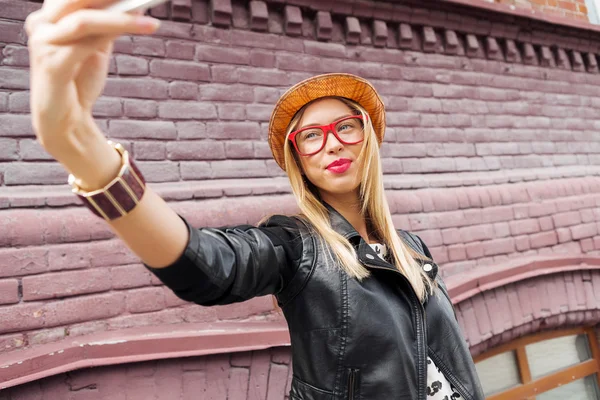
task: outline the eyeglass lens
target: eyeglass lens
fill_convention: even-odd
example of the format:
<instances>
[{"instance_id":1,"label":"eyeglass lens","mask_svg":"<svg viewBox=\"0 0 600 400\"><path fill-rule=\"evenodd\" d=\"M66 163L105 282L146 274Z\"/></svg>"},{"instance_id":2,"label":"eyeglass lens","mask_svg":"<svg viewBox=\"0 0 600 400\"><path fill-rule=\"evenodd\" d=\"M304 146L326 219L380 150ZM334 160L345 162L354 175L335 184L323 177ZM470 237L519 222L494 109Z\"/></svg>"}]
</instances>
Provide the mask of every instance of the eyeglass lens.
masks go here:
<instances>
[{"instance_id":1,"label":"eyeglass lens","mask_svg":"<svg viewBox=\"0 0 600 400\"><path fill-rule=\"evenodd\" d=\"M360 142L364 137L364 124L361 118L350 117L338 121L335 126L335 132L340 140L345 144L354 144ZM317 152L324 146L327 136L323 129L319 127L315 127L313 128L308 128L301 131L296 135L296 143L301 154L309 154Z\"/></svg>"}]
</instances>

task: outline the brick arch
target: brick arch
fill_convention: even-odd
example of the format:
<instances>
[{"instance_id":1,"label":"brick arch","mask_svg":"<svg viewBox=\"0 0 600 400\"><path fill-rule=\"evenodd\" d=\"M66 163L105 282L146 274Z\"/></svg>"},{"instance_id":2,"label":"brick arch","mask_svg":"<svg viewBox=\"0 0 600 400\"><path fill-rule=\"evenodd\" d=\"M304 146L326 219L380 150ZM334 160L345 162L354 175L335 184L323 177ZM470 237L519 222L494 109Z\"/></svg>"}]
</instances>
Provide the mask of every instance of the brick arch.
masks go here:
<instances>
[{"instance_id":1,"label":"brick arch","mask_svg":"<svg viewBox=\"0 0 600 400\"><path fill-rule=\"evenodd\" d=\"M519 337L550 329L583 326L592 326L600 323L600 257L556 257L523 260L466 275L454 276L447 279L448 288L456 310L457 317L474 357L500 344L509 342Z\"/></svg>"}]
</instances>

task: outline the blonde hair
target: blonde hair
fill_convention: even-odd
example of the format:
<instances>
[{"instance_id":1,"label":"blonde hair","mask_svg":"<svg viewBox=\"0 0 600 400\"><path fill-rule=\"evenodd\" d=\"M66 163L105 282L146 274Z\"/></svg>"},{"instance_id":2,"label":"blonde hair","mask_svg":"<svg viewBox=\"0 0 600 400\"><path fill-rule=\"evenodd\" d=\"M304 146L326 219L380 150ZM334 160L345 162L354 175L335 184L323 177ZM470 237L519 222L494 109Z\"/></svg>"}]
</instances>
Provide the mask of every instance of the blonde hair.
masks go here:
<instances>
[{"instance_id":1,"label":"blonde hair","mask_svg":"<svg viewBox=\"0 0 600 400\"><path fill-rule=\"evenodd\" d=\"M434 284L417 262L416 259L429 260L403 242L394 227L383 184L383 174L378 142L370 118L368 118L365 127L365 137L358 161L362 168L362 174L360 188L361 214L366 220L379 240L386 244L391 255L391 262L409 281L421 301L433 291ZM285 165L292 189L301 212L298 216L307 222L310 227L315 229L331 257L338 260L341 267L350 276L360 281L370 275L370 271L359 262L354 248L348 240L333 229L330 223L328 211L319 198L318 191L303 175L293 146L287 138L296 128L309 102L292 119L286 132L286 140L284 146ZM344 103L355 112L367 116L369 115L362 106L346 98L334 97Z\"/></svg>"}]
</instances>

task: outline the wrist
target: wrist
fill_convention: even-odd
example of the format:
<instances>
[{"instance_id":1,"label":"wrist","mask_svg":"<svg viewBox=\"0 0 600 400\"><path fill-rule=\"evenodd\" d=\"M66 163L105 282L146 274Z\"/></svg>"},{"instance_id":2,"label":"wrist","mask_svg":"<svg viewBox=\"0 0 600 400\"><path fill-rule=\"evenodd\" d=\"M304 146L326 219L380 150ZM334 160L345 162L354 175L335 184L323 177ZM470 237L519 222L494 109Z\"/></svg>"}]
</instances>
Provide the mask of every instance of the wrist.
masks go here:
<instances>
[{"instance_id":1,"label":"wrist","mask_svg":"<svg viewBox=\"0 0 600 400\"><path fill-rule=\"evenodd\" d=\"M73 175L69 175L69 182L72 186L72 190L83 202L88 208L98 216L108 221L127 215L130 211L138 205L144 194L146 186L144 179L132 160L130 160L128 151L119 143L109 142L110 146L119 156L121 161L119 170L116 176L100 189L93 190L89 190L82 186L82 182Z\"/></svg>"},{"instance_id":2,"label":"wrist","mask_svg":"<svg viewBox=\"0 0 600 400\"><path fill-rule=\"evenodd\" d=\"M74 131L67 141L63 155L59 158L57 158L66 169L77 178L77 182L82 189L88 191L102 188L118 175L121 164L121 157L109 143L106 138L90 116L90 120L84 123Z\"/></svg>"}]
</instances>

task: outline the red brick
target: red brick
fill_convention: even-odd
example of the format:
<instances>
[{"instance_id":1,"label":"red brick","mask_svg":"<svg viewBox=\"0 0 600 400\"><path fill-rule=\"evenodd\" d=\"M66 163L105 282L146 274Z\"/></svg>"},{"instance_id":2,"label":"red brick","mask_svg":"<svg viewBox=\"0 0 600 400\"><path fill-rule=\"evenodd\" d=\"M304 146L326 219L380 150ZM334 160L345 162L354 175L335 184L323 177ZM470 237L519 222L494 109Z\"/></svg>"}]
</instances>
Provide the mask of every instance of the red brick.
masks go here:
<instances>
[{"instance_id":1,"label":"red brick","mask_svg":"<svg viewBox=\"0 0 600 400\"><path fill-rule=\"evenodd\" d=\"M133 154L136 160L164 160L166 157L166 144L161 142L135 142L133 150Z\"/></svg>"},{"instance_id":2,"label":"red brick","mask_svg":"<svg viewBox=\"0 0 600 400\"><path fill-rule=\"evenodd\" d=\"M466 250L464 245L455 245L451 246L448 246L448 257L450 261L460 261L465 260L467 259L467 255Z\"/></svg>"},{"instance_id":3,"label":"red brick","mask_svg":"<svg viewBox=\"0 0 600 400\"><path fill-rule=\"evenodd\" d=\"M139 118L155 118L158 114L158 104L156 101L148 100L124 99L124 115L128 117Z\"/></svg>"},{"instance_id":4,"label":"red brick","mask_svg":"<svg viewBox=\"0 0 600 400\"><path fill-rule=\"evenodd\" d=\"M470 243L466 244L465 248L466 250L468 259L475 259L483 257L484 253L484 248L481 242L476 242L474 243Z\"/></svg>"},{"instance_id":5,"label":"red brick","mask_svg":"<svg viewBox=\"0 0 600 400\"><path fill-rule=\"evenodd\" d=\"M234 48L230 48L219 46L202 45L198 44L196 48L196 60L229 64L235 64L248 65L250 62L250 50L238 47Z\"/></svg>"},{"instance_id":6,"label":"red brick","mask_svg":"<svg viewBox=\"0 0 600 400\"><path fill-rule=\"evenodd\" d=\"M0 307L0 318L3 322L0 328L0 333L22 332L23 331L40 328L45 326L47 317L46 316L47 312L46 305L42 303L30 303L28 304L22 304L6 307Z\"/></svg>"},{"instance_id":7,"label":"red brick","mask_svg":"<svg viewBox=\"0 0 600 400\"><path fill-rule=\"evenodd\" d=\"M18 144L17 140L0 138L0 161L11 161L19 159L18 152Z\"/></svg>"},{"instance_id":8,"label":"red brick","mask_svg":"<svg viewBox=\"0 0 600 400\"><path fill-rule=\"evenodd\" d=\"M135 36L131 38L131 53L136 55L157 56L165 56L165 43L162 39L153 37L143 36Z\"/></svg>"},{"instance_id":9,"label":"red brick","mask_svg":"<svg viewBox=\"0 0 600 400\"><path fill-rule=\"evenodd\" d=\"M211 162L212 178L241 178L262 177L266 177L270 176L266 165L263 160L226 160L222 161L215 161Z\"/></svg>"},{"instance_id":10,"label":"red brick","mask_svg":"<svg viewBox=\"0 0 600 400\"><path fill-rule=\"evenodd\" d=\"M30 117L27 115L11 115L7 114L5 115L0 115L0 137L35 137L33 130ZM2 70L0 68L0 73Z\"/></svg>"},{"instance_id":11,"label":"red brick","mask_svg":"<svg viewBox=\"0 0 600 400\"><path fill-rule=\"evenodd\" d=\"M146 59L139 57L135 57L127 55L115 55L117 69L118 75L147 75L149 71L148 62Z\"/></svg>"},{"instance_id":12,"label":"red brick","mask_svg":"<svg viewBox=\"0 0 600 400\"><path fill-rule=\"evenodd\" d=\"M22 279L23 283L23 300L27 301L57 298L107 291L111 288L110 276L104 271L100 270L84 270L82 271L76 271L62 272L46 275L27 276Z\"/></svg>"},{"instance_id":13,"label":"red brick","mask_svg":"<svg viewBox=\"0 0 600 400\"><path fill-rule=\"evenodd\" d=\"M537 219L524 219L522 220L514 221L510 221L509 223L512 235L516 236L524 234L535 233L540 231L539 223Z\"/></svg>"},{"instance_id":14,"label":"red brick","mask_svg":"<svg viewBox=\"0 0 600 400\"><path fill-rule=\"evenodd\" d=\"M12 45L8 45L3 49L2 53L4 57L3 60L3 64L6 65L24 67L29 67L29 53L27 48L23 46Z\"/></svg>"},{"instance_id":15,"label":"red brick","mask_svg":"<svg viewBox=\"0 0 600 400\"><path fill-rule=\"evenodd\" d=\"M209 122L206 130L208 138L219 139L260 139L260 128L257 122L223 122L215 123Z\"/></svg>"},{"instance_id":16,"label":"red brick","mask_svg":"<svg viewBox=\"0 0 600 400\"><path fill-rule=\"evenodd\" d=\"M23 334L12 334L8 335L0 335L0 354L14 350L23 347L25 344L25 338Z\"/></svg>"},{"instance_id":17,"label":"red brick","mask_svg":"<svg viewBox=\"0 0 600 400\"><path fill-rule=\"evenodd\" d=\"M44 248L29 248L25 249L21 248L8 249L0 249L0 264L3 268L0 268L0 277L7 277L20 276L44 272L48 270L48 250Z\"/></svg>"},{"instance_id":18,"label":"red brick","mask_svg":"<svg viewBox=\"0 0 600 400\"><path fill-rule=\"evenodd\" d=\"M566 227L581 224L581 215L577 210L572 212L568 212L556 214L552 216L554 224L557 228L562 227Z\"/></svg>"},{"instance_id":19,"label":"red brick","mask_svg":"<svg viewBox=\"0 0 600 400\"><path fill-rule=\"evenodd\" d=\"M166 44L166 57L169 58L174 59L193 60L195 55L195 46L194 44L181 41L168 41Z\"/></svg>"},{"instance_id":20,"label":"red brick","mask_svg":"<svg viewBox=\"0 0 600 400\"><path fill-rule=\"evenodd\" d=\"M10 21L0 21L0 42L9 43L15 43L23 45L27 43L26 34L23 29L23 25L24 24Z\"/></svg>"},{"instance_id":21,"label":"red brick","mask_svg":"<svg viewBox=\"0 0 600 400\"><path fill-rule=\"evenodd\" d=\"M582 224L570 227L571 233L573 240L578 240L595 236L598 232L597 225L596 223L590 223L586 224Z\"/></svg>"},{"instance_id":22,"label":"red brick","mask_svg":"<svg viewBox=\"0 0 600 400\"><path fill-rule=\"evenodd\" d=\"M178 141L176 142L171 142L167 144L167 158L173 160L206 160L225 159L225 154L224 145L222 142L212 141Z\"/></svg>"},{"instance_id":23,"label":"red brick","mask_svg":"<svg viewBox=\"0 0 600 400\"><path fill-rule=\"evenodd\" d=\"M211 11L211 18L214 25L222 26L227 27L231 25L232 7L231 0L212 0L211 3L212 4Z\"/></svg>"},{"instance_id":24,"label":"red brick","mask_svg":"<svg viewBox=\"0 0 600 400\"><path fill-rule=\"evenodd\" d=\"M60 164L56 163L46 163L30 162L26 163L14 162L6 166L4 174L4 181L6 185L23 185L54 184L64 184L67 180L68 174Z\"/></svg>"},{"instance_id":25,"label":"red brick","mask_svg":"<svg viewBox=\"0 0 600 400\"><path fill-rule=\"evenodd\" d=\"M210 71L208 66L206 65L185 61L173 60L152 60L150 63L150 72L152 76L156 77L178 79L193 81L210 81Z\"/></svg>"},{"instance_id":26,"label":"red brick","mask_svg":"<svg viewBox=\"0 0 600 400\"><path fill-rule=\"evenodd\" d=\"M281 71L273 69L240 67L238 71L239 75L239 82L255 85L276 86L285 86L289 84L289 80L288 75L285 71Z\"/></svg>"},{"instance_id":27,"label":"red brick","mask_svg":"<svg viewBox=\"0 0 600 400\"><path fill-rule=\"evenodd\" d=\"M186 82L177 81L169 83L169 96L174 99L191 100L197 99L199 90L198 89L198 84L191 82Z\"/></svg>"},{"instance_id":28,"label":"red brick","mask_svg":"<svg viewBox=\"0 0 600 400\"><path fill-rule=\"evenodd\" d=\"M152 274L142 264L135 264L133 265L127 265L110 268L106 273L111 277L112 289L125 289L146 286L150 286L151 282L150 275Z\"/></svg>"},{"instance_id":29,"label":"red brick","mask_svg":"<svg viewBox=\"0 0 600 400\"><path fill-rule=\"evenodd\" d=\"M189 180L208 179L212 177L212 171L211 166L209 162L196 162L190 161L181 164L180 168L181 174L181 178L185 180Z\"/></svg>"},{"instance_id":30,"label":"red brick","mask_svg":"<svg viewBox=\"0 0 600 400\"><path fill-rule=\"evenodd\" d=\"M509 238L498 239L487 241L482 243L484 251L484 255L487 256L502 254L510 254L515 252L516 239L511 237Z\"/></svg>"},{"instance_id":31,"label":"red brick","mask_svg":"<svg viewBox=\"0 0 600 400\"><path fill-rule=\"evenodd\" d=\"M131 290L127 292L126 301L127 310L132 313L140 313L160 310L165 308L165 297L163 288L157 287L152 288L147 288Z\"/></svg>"},{"instance_id":32,"label":"red brick","mask_svg":"<svg viewBox=\"0 0 600 400\"><path fill-rule=\"evenodd\" d=\"M19 281L15 279L6 279L4 280L0 280L0 304L9 304L18 303L20 299L19 296Z\"/></svg>"},{"instance_id":33,"label":"red brick","mask_svg":"<svg viewBox=\"0 0 600 400\"><path fill-rule=\"evenodd\" d=\"M168 83L164 81L144 78L135 79L133 78L112 78L108 77L104 93L107 96L132 98L155 99L164 99L168 98Z\"/></svg>"},{"instance_id":34,"label":"red brick","mask_svg":"<svg viewBox=\"0 0 600 400\"><path fill-rule=\"evenodd\" d=\"M152 161L140 161L138 164L140 170L148 182L165 182L180 181L180 172L177 163Z\"/></svg>"},{"instance_id":35,"label":"red brick","mask_svg":"<svg viewBox=\"0 0 600 400\"><path fill-rule=\"evenodd\" d=\"M269 371L269 376L267 394L267 400L278 400L284 398L286 394L285 391L287 380L288 371L288 367L284 365L272 364Z\"/></svg>"},{"instance_id":36,"label":"red brick","mask_svg":"<svg viewBox=\"0 0 600 400\"><path fill-rule=\"evenodd\" d=\"M225 144L225 154L227 159L248 159L253 158L254 149L252 142L244 141L237 141L233 142L228 140Z\"/></svg>"},{"instance_id":37,"label":"red brick","mask_svg":"<svg viewBox=\"0 0 600 400\"><path fill-rule=\"evenodd\" d=\"M494 229L493 225L477 225L461 228L459 230L459 234L461 238L463 243L466 243L478 241L492 239L494 238Z\"/></svg>"},{"instance_id":38,"label":"red brick","mask_svg":"<svg viewBox=\"0 0 600 400\"><path fill-rule=\"evenodd\" d=\"M159 118L168 119L217 119L217 113L214 104L195 102L190 101L182 102L171 101L169 102L164 102L159 104L158 114Z\"/></svg>"},{"instance_id":39,"label":"red brick","mask_svg":"<svg viewBox=\"0 0 600 400\"><path fill-rule=\"evenodd\" d=\"M252 362L250 370L250 376L247 400L265 400L267 395L267 388L270 365L270 355L266 352L253 352L252 357Z\"/></svg>"},{"instance_id":40,"label":"red brick","mask_svg":"<svg viewBox=\"0 0 600 400\"><path fill-rule=\"evenodd\" d=\"M269 17L267 5L264 1L257 1L255 0L250 2L249 6L250 10L250 25L252 30L259 31L266 31L268 28L268 23Z\"/></svg>"},{"instance_id":41,"label":"red brick","mask_svg":"<svg viewBox=\"0 0 600 400\"><path fill-rule=\"evenodd\" d=\"M206 128L205 124L200 122L194 121L182 121L176 123L177 130L179 139L195 139L206 138Z\"/></svg>"},{"instance_id":42,"label":"red brick","mask_svg":"<svg viewBox=\"0 0 600 400\"><path fill-rule=\"evenodd\" d=\"M120 138L124 138L139 139L143 138L154 139L172 139L176 138L177 134L174 123L166 121L146 121L124 120L112 120L109 125L109 133L111 137Z\"/></svg>"},{"instance_id":43,"label":"red brick","mask_svg":"<svg viewBox=\"0 0 600 400\"><path fill-rule=\"evenodd\" d=\"M242 104L234 104L229 103L225 104L221 104L217 105L217 108L219 119L224 120L237 120L242 121L246 120L246 107ZM251 117L247 119L252 119Z\"/></svg>"},{"instance_id":44,"label":"red brick","mask_svg":"<svg viewBox=\"0 0 600 400\"><path fill-rule=\"evenodd\" d=\"M225 101L248 102L252 102L254 99L254 90L252 87L244 85L211 84L200 85L200 94L199 98L202 100L211 101Z\"/></svg>"},{"instance_id":45,"label":"red brick","mask_svg":"<svg viewBox=\"0 0 600 400\"><path fill-rule=\"evenodd\" d=\"M550 232L545 232L532 235L530 237L531 248L534 249L556 245L558 242L557 234L553 231L548 231Z\"/></svg>"}]
</instances>

